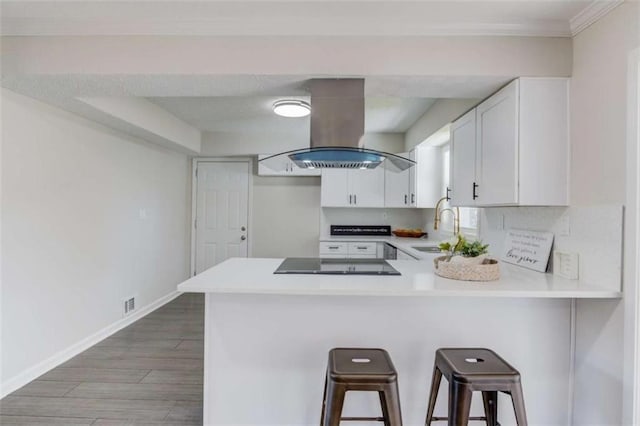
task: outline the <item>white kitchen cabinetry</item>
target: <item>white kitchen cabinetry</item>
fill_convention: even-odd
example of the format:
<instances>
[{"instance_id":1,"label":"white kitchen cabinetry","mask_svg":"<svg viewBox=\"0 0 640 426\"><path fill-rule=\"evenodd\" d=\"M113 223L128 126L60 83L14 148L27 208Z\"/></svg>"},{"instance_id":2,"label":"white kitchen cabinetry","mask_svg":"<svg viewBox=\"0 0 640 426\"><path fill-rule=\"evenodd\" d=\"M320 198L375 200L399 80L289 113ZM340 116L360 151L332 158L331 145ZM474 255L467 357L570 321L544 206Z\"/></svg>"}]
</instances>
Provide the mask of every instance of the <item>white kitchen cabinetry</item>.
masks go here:
<instances>
[{"instance_id":1,"label":"white kitchen cabinetry","mask_svg":"<svg viewBox=\"0 0 640 426\"><path fill-rule=\"evenodd\" d=\"M442 169L441 152L439 148L433 147L417 147L409 153L402 153L397 155L406 157L416 162L414 166L402 172L385 171L385 207L405 207L434 208L441 195L441 179Z\"/></svg>"},{"instance_id":2,"label":"white kitchen cabinetry","mask_svg":"<svg viewBox=\"0 0 640 426\"><path fill-rule=\"evenodd\" d=\"M258 162L258 175L263 176L321 176L321 169L304 169L299 167L291 160L285 157L280 160L281 164L274 170L260 162ZM271 156L269 155L262 154L257 156L259 160Z\"/></svg>"},{"instance_id":3,"label":"white kitchen cabinetry","mask_svg":"<svg viewBox=\"0 0 640 426\"><path fill-rule=\"evenodd\" d=\"M459 205L466 206L475 204L472 191L475 180L476 144L476 109L474 108L451 125L450 144L450 187L449 195L451 199L450 203L453 205Z\"/></svg>"},{"instance_id":4,"label":"white kitchen cabinetry","mask_svg":"<svg viewBox=\"0 0 640 426\"><path fill-rule=\"evenodd\" d=\"M385 207L410 207L410 170L414 167L400 172L394 172L390 170L385 170L385 201L384 203ZM397 155L407 158L410 158L410 153L401 153Z\"/></svg>"},{"instance_id":5,"label":"white kitchen cabinetry","mask_svg":"<svg viewBox=\"0 0 640 426\"><path fill-rule=\"evenodd\" d=\"M377 258L377 250L378 242L343 242L321 241L319 248L320 257L327 258Z\"/></svg>"},{"instance_id":6,"label":"white kitchen cabinetry","mask_svg":"<svg viewBox=\"0 0 640 426\"><path fill-rule=\"evenodd\" d=\"M461 206L493 206L506 205L537 206L568 205L568 78L520 78L512 82L451 125L451 204Z\"/></svg>"},{"instance_id":7,"label":"white kitchen cabinetry","mask_svg":"<svg viewBox=\"0 0 640 426\"><path fill-rule=\"evenodd\" d=\"M321 207L384 207L385 171L383 167L379 167L369 170L322 169L321 194Z\"/></svg>"}]
</instances>

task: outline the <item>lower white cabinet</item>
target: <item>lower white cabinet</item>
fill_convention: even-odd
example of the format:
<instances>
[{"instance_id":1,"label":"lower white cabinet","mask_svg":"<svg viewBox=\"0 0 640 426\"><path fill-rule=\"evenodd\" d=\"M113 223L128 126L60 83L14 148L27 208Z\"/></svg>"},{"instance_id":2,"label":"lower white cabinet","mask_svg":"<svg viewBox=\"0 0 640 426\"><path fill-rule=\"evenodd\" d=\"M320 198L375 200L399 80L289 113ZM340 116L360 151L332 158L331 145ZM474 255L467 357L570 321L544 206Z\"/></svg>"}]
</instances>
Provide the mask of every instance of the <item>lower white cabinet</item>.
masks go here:
<instances>
[{"instance_id":1,"label":"lower white cabinet","mask_svg":"<svg viewBox=\"0 0 640 426\"><path fill-rule=\"evenodd\" d=\"M319 251L320 257L325 258L370 258L374 259L378 257L378 242L342 242L320 241Z\"/></svg>"},{"instance_id":2,"label":"lower white cabinet","mask_svg":"<svg viewBox=\"0 0 640 426\"><path fill-rule=\"evenodd\" d=\"M325 169L322 170L321 192L321 207L384 207L385 193L384 194L385 170L381 166L374 169L361 170Z\"/></svg>"}]
</instances>

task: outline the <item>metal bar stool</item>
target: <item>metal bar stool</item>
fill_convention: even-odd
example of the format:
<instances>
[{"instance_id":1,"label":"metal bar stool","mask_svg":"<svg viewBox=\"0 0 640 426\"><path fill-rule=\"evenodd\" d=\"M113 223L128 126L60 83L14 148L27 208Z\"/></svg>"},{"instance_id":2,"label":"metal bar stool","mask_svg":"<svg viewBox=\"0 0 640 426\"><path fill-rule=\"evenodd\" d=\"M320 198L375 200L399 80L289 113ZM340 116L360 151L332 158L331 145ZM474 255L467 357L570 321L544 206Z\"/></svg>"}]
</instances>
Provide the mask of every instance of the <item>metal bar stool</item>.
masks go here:
<instances>
[{"instance_id":1,"label":"metal bar stool","mask_svg":"<svg viewBox=\"0 0 640 426\"><path fill-rule=\"evenodd\" d=\"M386 426L402 426L397 380L397 373L388 353L384 349L362 348L335 348L329 351L327 371L325 380L322 412L320 426L338 426L341 420L348 421L381 421ZM347 391L376 391L379 395L383 417L341 417L345 395Z\"/></svg>"},{"instance_id":2,"label":"metal bar stool","mask_svg":"<svg viewBox=\"0 0 640 426\"><path fill-rule=\"evenodd\" d=\"M441 348L436 351L432 382L425 425L430 426L432 421L441 421L448 420L448 426L466 426L469 420L485 420L488 426L498 426L497 417L497 392L503 392L511 396L518 426L527 426L527 421L519 372L494 352L488 349L480 348ZM443 374L449 383L448 417L434 417L433 414L439 387ZM483 398L485 417L470 417L470 408L473 391L481 391Z\"/></svg>"}]
</instances>

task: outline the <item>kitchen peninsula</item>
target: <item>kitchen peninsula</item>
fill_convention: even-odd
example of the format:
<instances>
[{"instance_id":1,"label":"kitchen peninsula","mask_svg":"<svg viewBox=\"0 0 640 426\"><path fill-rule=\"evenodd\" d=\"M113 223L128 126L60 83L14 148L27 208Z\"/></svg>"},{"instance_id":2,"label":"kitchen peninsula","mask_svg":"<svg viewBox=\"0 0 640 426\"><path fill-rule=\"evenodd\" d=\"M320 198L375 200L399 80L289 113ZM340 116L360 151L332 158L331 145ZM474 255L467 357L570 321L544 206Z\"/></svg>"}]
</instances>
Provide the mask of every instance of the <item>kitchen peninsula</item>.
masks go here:
<instances>
[{"instance_id":1,"label":"kitchen peninsula","mask_svg":"<svg viewBox=\"0 0 640 426\"><path fill-rule=\"evenodd\" d=\"M503 264L500 281L485 283L461 282L434 276L431 262L407 261L389 261L401 276L273 275L283 259L232 258L180 284L179 291L206 293L205 332L204 423L208 425L248 424L255 425L315 425L319 421L326 357L329 349L340 346L381 347L389 351L398 370L403 419L406 425L423 424L434 353L439 346L479 346L493 348L521 371L530 424L566 425L571 408L571 389L574 353L573 299L617 299L621 293L578 281L572 281ZM347 395L344 415L372 415L380 410L376 395ZM499 405L501 425L513 424L513 415L506 399ZM444 414L446 399L443 393L435 410ZM472 408L472 413L481 411L478 397Z\"/></svg>"}]
</instances>

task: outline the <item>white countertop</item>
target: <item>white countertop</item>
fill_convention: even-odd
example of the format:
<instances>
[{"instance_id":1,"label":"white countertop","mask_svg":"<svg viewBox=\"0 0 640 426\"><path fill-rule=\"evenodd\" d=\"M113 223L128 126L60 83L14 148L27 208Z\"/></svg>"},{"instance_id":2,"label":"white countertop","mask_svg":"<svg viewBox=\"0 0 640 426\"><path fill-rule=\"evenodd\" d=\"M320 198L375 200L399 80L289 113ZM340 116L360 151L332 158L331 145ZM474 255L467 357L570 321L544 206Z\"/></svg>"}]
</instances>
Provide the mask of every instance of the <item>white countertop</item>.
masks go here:
<instances>
[{"instance_id":1,"label":"white countertop","mask_svg":"<svg viewBox=\"0 0 640 426\"><path fill-rule=\"evenodd\" d=\"M388 262L400 272L401 276L326 275L272 274L284 259L262 258L231 258L178 285L178 290L184 292L242 294L317 295L372 296L483 297L548 298L621 298L620 292L573 280L562 279L551 274L544 274L507 264L501 263L501 280L492 282L469 282L446 279L433 274L433 263L424 261L392 260Z\"/></svg>"},{"instance_id":2,"label":"white countertop","mask_svg":"<svg viewBox=\"0 0 640 426\"><path fill-rule=\"evenodd\" d=\"M401 238L393 236L324 236L319 239L320 242L376 242L384 242L389 243L404 252L418 259L429 260L433 259L434 255L433 253L427 253L416 250L412 247L434 247L439 245L440 241L435 239L415 238Z\"/></svg>"}]
</instances>

